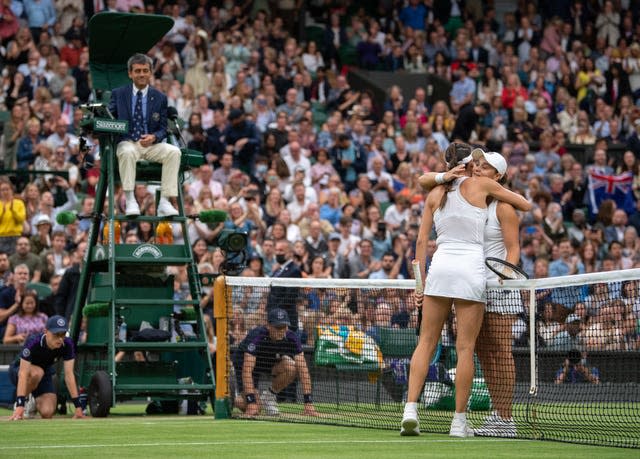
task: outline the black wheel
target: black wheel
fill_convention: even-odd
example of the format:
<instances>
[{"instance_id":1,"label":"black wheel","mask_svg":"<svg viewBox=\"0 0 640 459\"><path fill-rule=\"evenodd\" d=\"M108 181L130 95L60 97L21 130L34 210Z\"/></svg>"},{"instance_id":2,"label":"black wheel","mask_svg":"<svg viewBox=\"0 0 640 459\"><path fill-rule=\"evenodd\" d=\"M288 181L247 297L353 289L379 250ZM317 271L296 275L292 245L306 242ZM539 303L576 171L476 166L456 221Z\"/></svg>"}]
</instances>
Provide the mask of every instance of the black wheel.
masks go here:
<instances>
[{"instance_id":1,"label":"black wheel","mask_svg":"<svg viewBox=\"0 0 640 459\"><path fill-rule=\"evenodd\" d=\"M108 375L105 371L97 371L93 376L89 385L88 392L88 401L90 412L93 417L106 417L109 413L112 401L112 387L110 379Z\"/></svg>"}]
</instances>

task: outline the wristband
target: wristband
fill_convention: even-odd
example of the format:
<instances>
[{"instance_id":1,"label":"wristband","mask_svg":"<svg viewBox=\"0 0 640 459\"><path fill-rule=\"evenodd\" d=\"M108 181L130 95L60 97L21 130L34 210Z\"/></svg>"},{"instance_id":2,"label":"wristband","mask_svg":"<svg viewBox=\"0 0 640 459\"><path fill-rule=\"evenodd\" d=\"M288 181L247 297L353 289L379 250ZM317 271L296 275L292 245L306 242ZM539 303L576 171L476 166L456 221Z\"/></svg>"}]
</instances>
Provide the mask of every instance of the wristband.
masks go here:
<instances>
[{"instance_id":1,"label":"wristband","mask_svg":"<svg viewBox=\"0 0 640 459\"><path fill-rule=\"evenodd\" d=\"M435 181L437 184L441 184L445 183L445 173L443 172L436 174L435 179Z\"/></svg>"},{"instance_id":2,"label":"wristband","mask_svg":"<svg viewBox=\"0 0 640 459\"><path fill-rule=\"evenodd\" d=\"M24 407L26 402L26 397L22 396L17 396L16 399L16 407Z\"/></svg>"},{"instance_id":3,"label":"wristband","mask_svg":"<svg viewBox=\"0 0 640 459\"><path fill-rule=\"evenodd\" d=\"M304 402L305 404L310 403L312 403L312 398L311 394L304 394L303 396Z\"/></svg>"},{"instance_id":4,"label":"wristband","mask_svg":"<svg viewBox=\"0 0 640 459\"><path fill-rule=\"evenodd\" d=\"M256 403L256 395L252 393L251 394L247 394L245 397L247 404L251 404Z\"/></svg>"},{"instance_id":5,"label":"wristband","mask_svg":"<svg viewBox=\"0 0 640 459\"><path fill-rule=\"evenodd\" d=\"M80 397L74 397L76 398L72 398L71 400L75 408L81 408L82 406L80 401Z\"/></svg>"}]
</instances>

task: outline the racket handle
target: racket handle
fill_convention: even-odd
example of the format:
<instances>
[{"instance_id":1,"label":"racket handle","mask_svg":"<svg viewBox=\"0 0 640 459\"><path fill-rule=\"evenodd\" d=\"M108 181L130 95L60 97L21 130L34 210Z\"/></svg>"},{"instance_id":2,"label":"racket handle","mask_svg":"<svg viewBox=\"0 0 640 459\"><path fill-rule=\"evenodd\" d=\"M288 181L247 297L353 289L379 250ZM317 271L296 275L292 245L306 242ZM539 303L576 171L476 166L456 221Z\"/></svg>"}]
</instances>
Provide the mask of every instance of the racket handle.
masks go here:
<instances>
[{"instance_id":1,"label":"racket handle","mask_svg":"<svg viewBox=\"0 0 640 459\"><path fill-rule=\"evenodd\" d=\"M422 279L422 275L420 266L419 261L414 259L412 262L412 267L416 284L416 289L415 287L416 292L419 295L423 294L423 289L424 287Z\"/></svg>"}]
</instances>

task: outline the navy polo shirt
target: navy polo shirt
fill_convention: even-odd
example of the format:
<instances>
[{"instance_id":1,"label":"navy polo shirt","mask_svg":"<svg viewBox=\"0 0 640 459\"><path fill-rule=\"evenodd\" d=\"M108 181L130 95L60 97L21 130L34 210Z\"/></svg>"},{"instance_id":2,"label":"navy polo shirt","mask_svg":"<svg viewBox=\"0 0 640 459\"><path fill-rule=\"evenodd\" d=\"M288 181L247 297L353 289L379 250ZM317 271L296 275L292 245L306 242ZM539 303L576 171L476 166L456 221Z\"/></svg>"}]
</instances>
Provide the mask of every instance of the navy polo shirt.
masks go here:
<instances>
[{"instance_id":1,"label":"navy polo shirt","mask_svg":"<svg viewBox=\"0 0 640 459\"><path fill-rule=\"evenodd\" d=\"M286 356L292 357L303 352L301 342L297 334L288 329L283 340L275 341L270 338L268 330L264 325L251 330L245 338L239 345L238 350L242 360L245 352L255 356L256 358L256 367L257 371L269 369L283 357Z\"/></svg>"},{"instance_id":2,"label":"navy polo shirt","mask_svg":"<svg viewBox=\"0 0 640 459\"><path fill-rule=\"evenodd\" d=\"M36 365L46 370L56 362L61 356L65 361L75 359L76 354L74 344L71 338L65 336L63 344L60 348L55 349L51 349L46 345L46 333L41 333L28 338L20 354L21 359L31 362L32 365Z\"/></svg>"}]
</instances>

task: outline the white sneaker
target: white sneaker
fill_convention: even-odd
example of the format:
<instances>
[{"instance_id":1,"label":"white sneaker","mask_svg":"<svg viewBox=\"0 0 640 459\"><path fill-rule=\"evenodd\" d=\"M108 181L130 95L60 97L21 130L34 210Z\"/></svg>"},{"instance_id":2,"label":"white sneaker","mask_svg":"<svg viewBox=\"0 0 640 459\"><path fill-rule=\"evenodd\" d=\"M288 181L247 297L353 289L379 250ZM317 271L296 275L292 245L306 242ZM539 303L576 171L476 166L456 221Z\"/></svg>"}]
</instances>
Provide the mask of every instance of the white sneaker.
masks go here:
<instances>
[{"instance_id":1,"label":"white sneaker","mask_svg":"<svg viewBox=\"0 0 640 459\"><path fill-rule=\"evenodd\" d=\"M401 427L400 436L416 436L420 435L419 423L417 411L411 408L405 407L403 418L401 423Z\"/></svg>"},{"instance_id":2,"label":"white sneaker","mask_svg":"<svg viewBox=\"0 0 640 459\"><path fill-rule=\"evenodd\" d=\"M171 216L175 216L179 215L178 210L173 207L169 201L165 198L161 198L158 205L157 212L157 216L164 217Z\"/></svg>"},{"instance_id":3,"label":"white sneaker","mask_svg":"<svg viewBox=\"0 0 640 459\"><path fill-rule=\"evenodd\" d=\"M35 398L31 395L29 395L28 399L25 405L24 416L26 418L35 418L37 414L37 407Z\"/></svg>"},{"instance_id":4,"label":"white sneaker","mask_svg":"<svg viewBox=\"0 0 640 459\"><path fill-rule=\"evenodd\" d=\"M266 415L271 416L275 416L279 415L279 410L277 402L276 397L270 390L264 390L261 394L261 398L264 409Z\"/></svg>"},{"instance_id":5,"label":"white sneaker","mask_svg":"<svg viewBox=\"0 0 640 459\"><path fill-rule=\"evenodd\" d=\"M457 437L461 438L472 437L474 436L474 432L472 428L471 428L466 420L463 421L455 418L452 421L449 435L453 437Z\"/></svg>"},{"instance_id":6,"label":"white sneaker","mask_svg":"<svg viewBox=\"0 0 640 459\"><path fill-rule=\"evenodd\" d=\"M474 430L474 434L480 436L515 438L517 435L516 425L513 419L506 419L501 417L495 412L486 418L483 424L480 428Z\"/></svg>"},{"instance_id":7,"label":"white sneaker","mask_svg":"<svg viewBox=\"0 0 640 459\"><path fill-rule=\"evenodd\" d=\"M130 216L136 216L140 215L140 209L138 204L137 201L133 200L127 200L126 202L125 215Z\"/></svg>"}]
</instances>

